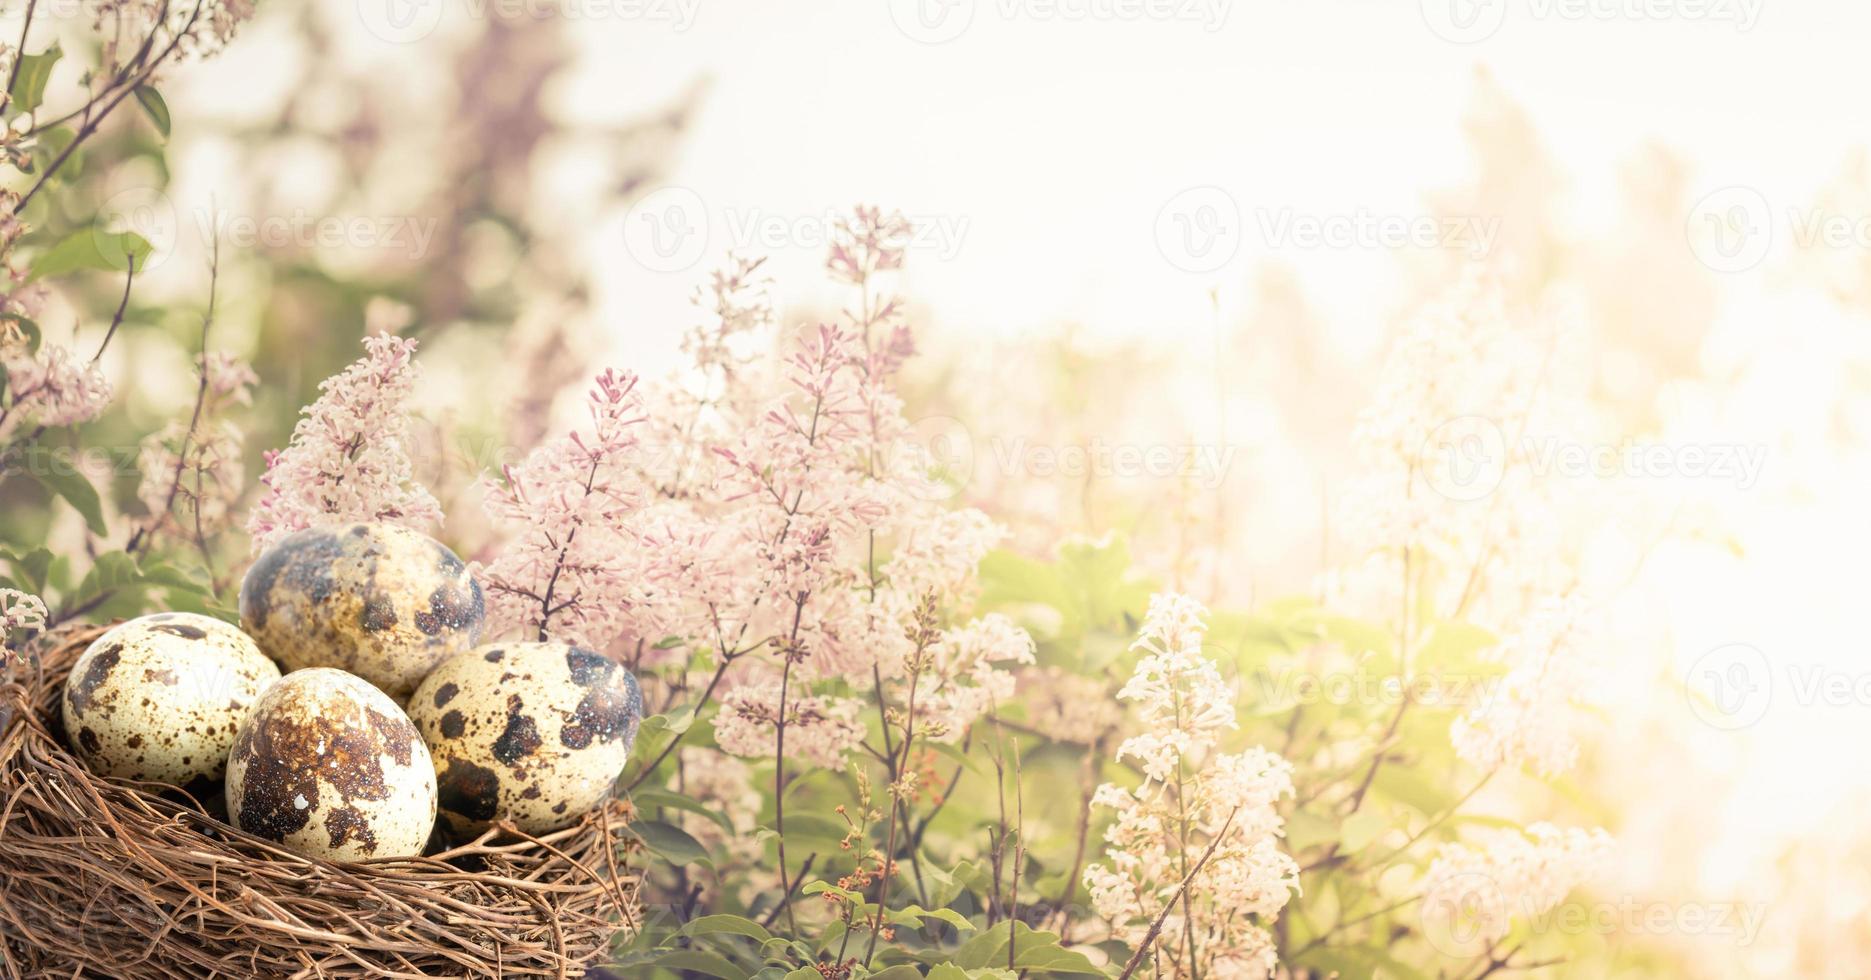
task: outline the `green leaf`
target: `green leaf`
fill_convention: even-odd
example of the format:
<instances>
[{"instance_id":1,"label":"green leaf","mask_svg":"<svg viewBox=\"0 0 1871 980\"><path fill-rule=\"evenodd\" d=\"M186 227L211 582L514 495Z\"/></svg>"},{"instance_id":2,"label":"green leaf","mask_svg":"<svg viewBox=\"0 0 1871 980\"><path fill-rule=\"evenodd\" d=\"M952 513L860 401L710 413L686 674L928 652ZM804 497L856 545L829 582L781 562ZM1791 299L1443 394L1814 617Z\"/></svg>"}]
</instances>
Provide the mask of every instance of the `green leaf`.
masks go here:
<instances>
[{"instance_id":1,"label":"green leaf","mask_svg":"<svg viewBox=\"0 0 1871 980\"><path fill-rule=\"evenodd\" d=\"M632 792L631 799L640 811L661 807L686 811L708 817L730 835L737 833L731 821L719 808L711 808L699 802L671 791L653 788L643 788Z\"/></svg>"},{"instance_id":2,"label":"green leaf","mask_svg":"<svg viewBox=\"0 0 1871 980\"><path fill-rule=\"evenodd\" d=\"M62 49L56 44L39 55L22 55L18 57L17 72L10 93L13 107L23 113L33 112L42 104L45 91L55 65L62 57Z\"/></svg>"},{"instance_id":3,"label":"green leaf","mask_svg":"<svg viewBox=\"0 0 1871 980\"><path fill-rule=\"evenodd\" d=\"M1003 969L989 968L966 970L952 963L942 963L934 966L927 975L927 980L1011 980L1018 975Z\"/></svg>"},{"instance_id":4,"label":"green leaf","mask_svg":"<svg viewBox=\"0 0 1871 980\"><path fill-rule=\"evenodd\" d=\"M66 601L73 605L83 605L103 596L132 588L142 589L142 574L133 557L121 551L98 555L86 576Z\"/></svg>"},{"instance_id":5,"label":"green leaf","mask_svg":"<svg viewBox=\"0 0 1871 980\"><path fill-rule=\"evenodd\" d=\"M801 889L800 894L804 895L831 894L851 903L862 903L866 900L861 893L841 887L823 879L817 879L807 884Z\"/></svg>"},{"instance_id":6,"label":"green leaf","mask_svg":"<svg viewBox=\"0 0 1871 980\"><path fill-rule=\"evenodd\" d=\"M199 574L161 562L143 566L142 579L151 585L164 588L190 591L205 594L211 591L208 582Z\"/></svg>"},{"instance_id":7,"label":"green leaf","mask_svg":"<svg viewBox=\"0 0 1871 980\"><path fill-rule=\"evenodd\" d=\"M148 85L140 85L133 91L138 103L165 139L171 134L171 119L169 110L164 100L155 88Z\"/></svg>"},{"instance_id":8,"label":"green leaf","mask_svg":"<svg viewBox=\"0 0 1871 980\"><path fill-rule=\"evenodd\" d=\"M850 828L843 821L811 813L789 813L786 819L785 839L789 847L800 847L830 853L837 853Z\"/></svg>"},{"instance_id":9,"label":"green leaf","mask_svg":"<svg viewBox=\"0 0 1871 980\"><path fill-rule=\"evenodd\" d=\"M1374 787L1385 797L1406 804L1426 815L1439 815L1453 803L1453 795L1447 790L1434 784L1409 767L1393 765L1380 768L1373 782Z\"/></svg>"},{"instance_id":10,"label":"green leaf","mask_svg":"<svg viewBox=\"0 0 1871 980\"><path fill-rule=\"evenodd\" d=\"M85 154L82 150L73 150L68 156L66 152L75 139L76 133L67 127L56 127L37 136L33 143L31 156L28 162L28 172L34 172L41 167L50 167L53 162L63 158L63 163L55 175L49 175L47 179L69 184L82 172Z\"/></svg>"},{"instance_id":11,"label":"green leaf","mask_svg":"<svg viewBox=\"0 0 1871 980\"><path fill-rule=\"evenodd\" d=\"M929 910L916 905L912 905L892 911L888 918L894 923L921 926L922 920L932 918L950 924L961 930L975 930L975 925L955 910L947 908L940 908Z\"/></svg>"},{"instance_id":12,"label":"green leaf","mask_svg":"<svg viewBox=\"0 0 1871 980\"><path fill-rule=\"evenodd\" d=\"M1346 820L1341 829L1342 853L1354 853L1369 845L1392 822L1382 814L1373 809L1363 809Z\"/></svg>"},{"instance_id":13,"label":"green leaf","mask_svg":"<svg viewBox=\"0 0 1871 980\"><path fill-rule=\"evenodd\" d=\"M745 936L763 944L773 938L767 929L747 918L729 914L715 914L700 917L687 923L682 929L683 934L690 936L727 934Z\"/></svg>"},{"instance_id":14,"label":"green leaf","mask_svg":"<svg viewBox=\"0 0 1871 980\"><path fill-rule=\"evenodd\" d=\"M925 747L955 762L968 771L978 774L983 774L982 766L955 745L941 742L927 742Z\"/></svg>"},{"instance_id":15,"label":"green leaf","mask_svg":"<svg viewBox=\"0 0 1871 980\"><path fill-rule=\"evenodd\" d=\"M1296 852L1309 849L1336 839L1337 827L1330 821L1308 810L1296 811L1288 820L1286 830L1289 847Z\"/></svg>"},{"instance_id":16,"label":"green leaf","mask_svg":"<svg viewBox=\"0 0 1871 980\"><path fill-rule=\"evenodd\" d=\"M17 556L11 553L4 553L4 558L24 584L29 585L29 591L39 594L45 593L49 580L49 573L54 560L54 554L45 548L39 548L22 556Z\"/></svg>"},{"instance_id":17,"label":"green leaf","mask_svg":"<svg viewBox=\"0 0 1871 980\"><path fill-rule=\"evenodd\" d=\"M73 469L54 465L33 468L28 472L52 493L68 502L84 519L91 533L103 537L107 532L100 498L96 490L83 474Z\"/></svg>"},{"instance_id":18,"label":"green leaf","mask_svg":"<svg viewBox=\"0 0 1871 980\"><path fill-rule=\"evenodd\" d=\"M29 281L58 276L78 270L126 271L133 260L138 268L143 267L153 247L147 240L132 232L111 233L96 226L71 233L35 259L29 273Z\"/></svg>"},{"instance_id":19,"label":"green leaf","mask_svg":"<svg viewBox=\"0 0 1871 980\"><path fill-rule=\"evenodd\" d=\"M915 966L907 964L899 964L869 975L869 980L922 980L922 974Z\"/></svg>"},{"instance_id":20,"label":"green leaf","mask_svg":"<svg viewBox=\"0 0 1871 980\"><path fill-rule=\"evenodd\" d=\"M1052 973L1082 974L1102 976L1103 972L1081 953L1058 946L1057 934L1035 931L1021 922L1014 926L1014 967L1020 969ZM954 964L970 970L993 966L1004 966L1008 961L1008 929L998 927L984 931L972 938L960 948L952 958Z\"/></svg>"},{"instance_id":21,"label":"green leaf","mask_svg":"<svg viewBox=\"0 0 1871 980\"><path fill-rule=\"evenodd\" d=\"M626 828L643 843L653 853L673 865L680 866L695 864L712 865L706 848L693 837L674 825L660 821L639 821Z\"/></svg>"},{"instance_id":22,"label":"green leaf","mask_svg":"<svg viewBox=\"0 0 1871 980\"><path fill-rule=\"evenodd\" d=\"M655 958L651 963L669 969L699 973L727 980L743 980L749 975L746 969L739 967L720 955L702 950L685 949L668 952Z\"/></svg>"},{"instance_id":23,"label":"green leaf","mask_svg":"<svg viewBox=\"0 0 1871 980\"><path fill-rule=\"evenodd\" d=\"M165 605L168 611L183 612L191 612L216 618L235 626L240 626L240 618L238 610L221 605L210 596L183 589L164 589Z\"/></svg>"}]
</instances>

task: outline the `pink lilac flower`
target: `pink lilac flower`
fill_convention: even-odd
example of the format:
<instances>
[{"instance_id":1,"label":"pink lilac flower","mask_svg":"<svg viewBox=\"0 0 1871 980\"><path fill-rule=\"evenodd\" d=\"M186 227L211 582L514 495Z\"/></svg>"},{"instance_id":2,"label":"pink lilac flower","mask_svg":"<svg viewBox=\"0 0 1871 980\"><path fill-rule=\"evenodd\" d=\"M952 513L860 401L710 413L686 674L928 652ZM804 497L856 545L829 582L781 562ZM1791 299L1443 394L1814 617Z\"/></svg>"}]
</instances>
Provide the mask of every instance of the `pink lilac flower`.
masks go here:
<instances>
[{"instance_id":1,"label":"pink lilac flower","mask_svg":"<svg viewBox=\"0 0 1871 980\"><path fill-rule=\"evenodd\" d=\"M834 226L827 267L834 277L855 285L862 285L876 272L901 268L913 231L911 224L899 211L885 214L878 207L859 205L850 218L840 218Z\"/></svg>"},{"instance_id":2,"label":"pink lilac flower","mask_svg":"<svg viewBox=\"0 0 1871 980\"><path fill-rule=\"evenodd\" d=\"M16 326L8 322L2 329L8 332L0 338L0 366L4 366L8 382L6 404L0 408L0 442L29 427L64 428L95 420L108 406L112 396L112 387L95 364L81 361L67 347L45 343L36 354L30 352Z\"/></svg>"},{"instance_id":3,"label":"pink lilac flower","mask_svg":"<svg viewBox=\"0 0 1871 980\"><path fill-rule=\"evenodd\" d=\"M575 432L537 449L518 465L505 468L503 480L486 482L485 510L496 528L512 533L499 554L482 571L488 594L488 624L491 633L561 639L604 649L634 630L645 629L639 618L657 584L652 561L658 551L646 546L645 506L653 499L636 466L643 409L635 376L608 370L598 377L587 401L593 427L589 435Z\"/></svg>"},{"instance_id":4,"label":"pink lilac flower","mask_svg":"<svg viewBox=\"0 0 1871 980\"><path fill-rule=\"evenodd\" d=\"M858 720L860 701L807 694L788 689L784 705L786 754L789 760L796 759L817 767L836 768L842 765L845 754L862 742L865 728ZM772 758L777 750L782 687L777 679L767 679L740 687L726 695L714 723L716 740L724 752L747 758Z\"/></svg>"},{"instance_id":5,"label":"pink lilac flower","mask_svg":"<svg viewBox=\"0 0 1871 980\"><path fill-rule=\"evenodd\" d=\"M267 455L267 469L260 479L267 489L249 517L248 526L256 553L280 538L307 527L355 521L384 521L425 530L442 522L439 504L413 477L406 403L415 381L415 341L386 335L365 337L366 356L320 385L321 397L304 411L287 448Z\"/></svg>"}]
</instances>

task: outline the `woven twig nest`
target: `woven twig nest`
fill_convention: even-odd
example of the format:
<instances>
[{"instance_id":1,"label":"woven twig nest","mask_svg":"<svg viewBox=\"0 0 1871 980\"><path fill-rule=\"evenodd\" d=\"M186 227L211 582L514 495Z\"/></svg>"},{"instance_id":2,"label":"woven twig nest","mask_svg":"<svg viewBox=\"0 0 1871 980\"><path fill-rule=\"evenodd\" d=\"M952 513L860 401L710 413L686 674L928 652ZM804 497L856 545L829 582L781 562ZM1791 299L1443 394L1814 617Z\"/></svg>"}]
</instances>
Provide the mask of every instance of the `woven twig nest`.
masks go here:
<instances>
[{"instance_id":1,"label":"woven twig nest","mask_svg":"<svg viewBox=\"0 0 1871 980\"><path fill-rule=\"evenodd\" d=\"M65 747L58 702L71 665L103 628L89 627L61 633L15 669L0 691L0 952L5 977L185 978L320 977L579 977L603 959L616 932L634 926L635 879L625 867L627 805L614 800L571 828L533 839L510 829L431 856L339 864L303 859L212 816L220 801L95 776Z\"/></svg>"}]
</instances>

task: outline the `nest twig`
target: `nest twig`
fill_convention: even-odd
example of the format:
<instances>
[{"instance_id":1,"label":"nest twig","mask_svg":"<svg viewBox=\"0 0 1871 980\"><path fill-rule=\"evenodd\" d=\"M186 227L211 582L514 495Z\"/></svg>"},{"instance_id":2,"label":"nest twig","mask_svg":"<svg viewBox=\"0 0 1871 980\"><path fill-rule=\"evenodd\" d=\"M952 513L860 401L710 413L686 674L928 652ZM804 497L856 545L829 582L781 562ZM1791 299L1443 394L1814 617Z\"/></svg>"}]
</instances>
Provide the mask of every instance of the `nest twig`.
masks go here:
<instances>
[{"instance_id":1,"label":"nest twig","mask_svg":"<svg viewBox=\"0 0 1871 980\"><path fill-rule=\"evenodd\" d=\"M38 647L36 662L18 665L0 691L0 975L7 977L115 978L530 977L578 978L603 959L615 934L636 926L635 880L626 867L628 805L614 800L572 827L534 839L500 827L474 841L431 856L341 864L302 858L233 827L180 791L96 777L61 740L59 700L70 666L102 627L66 630Z\"/></svg>"}]
</instances>

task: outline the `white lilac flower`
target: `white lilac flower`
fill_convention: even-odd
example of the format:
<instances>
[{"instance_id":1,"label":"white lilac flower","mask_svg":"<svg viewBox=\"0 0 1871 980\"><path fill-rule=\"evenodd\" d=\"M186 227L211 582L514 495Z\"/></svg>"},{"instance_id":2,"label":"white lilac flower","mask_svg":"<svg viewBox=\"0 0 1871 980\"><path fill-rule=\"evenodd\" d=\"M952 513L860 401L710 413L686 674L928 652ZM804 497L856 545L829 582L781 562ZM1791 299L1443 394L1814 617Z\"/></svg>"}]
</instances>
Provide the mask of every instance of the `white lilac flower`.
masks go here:
<instances>
[{"instance_id":1,"label":"white lilac flower","mask_svg":"<svg viewBox=\"0 0 1871 980\"><path fill-rule=\"evenodd\" d=\"M1482 700L1451 724L1451 740L1460 758L1484 770L1523 766L1549 778L1564 773L1575 764L1579 751L1578 732L1583 706L1589 703L1596 660L1586 622L1586 606L1577 596L1560 596L1539 602L1518 630L1486 654L1507 667L1507 673L1492 685L1485 685Z\"/></svg>"},{"instance_id":2,"label":"white lilac flower","mask_svg":"<svg viewBox=\"0 0 1871 980\"><path fill-rule=\"evenodd\" d=\"M1214 662L1201 655L1204 609L1186 596L1154 596L1135 648L1145 652L1120 697L1137 702L1142 732L1124 741L1118 757L1137 759L1145 774L1141 785L1130 791L1109 783L1096 789L1092 806L1113 811L1115 818L1104 834L1105 860L1088 867L1083 878L1094 910L1109 923L1116 938L1139 945L1165 909L1152 976L1265 978L1275 970L1275 947L1268 929L1298 887L1298 866L1280 844L1284 826L1275 802L1293 793L1291 765L1277 754L1257 746L1232 754L1217 751L1221 734L1235 726L1232 693L1221 681ZM1199 963L1184 952L1192 935ZM1180 893L1187 878L1187 914Z\"/></svg>"},{"instance_id":3,"label":"white lilac flower","mask_svg":"<svg viewBox=\"0 0 1871 980\"><path fill-rule=\"evenodd\" d=\"M1421 915L1434 936L1491 943L1506 935L1516 917L1523 920L1548 913L1572 891L1597 873L1612 850L1612 839L1601 829L1560 828L1548 823L1537 823L1522 831L1511 829L1488 829L1475 833L1476 844L1444 844L1425 875Z\"/></svg>"}]
</instances>

